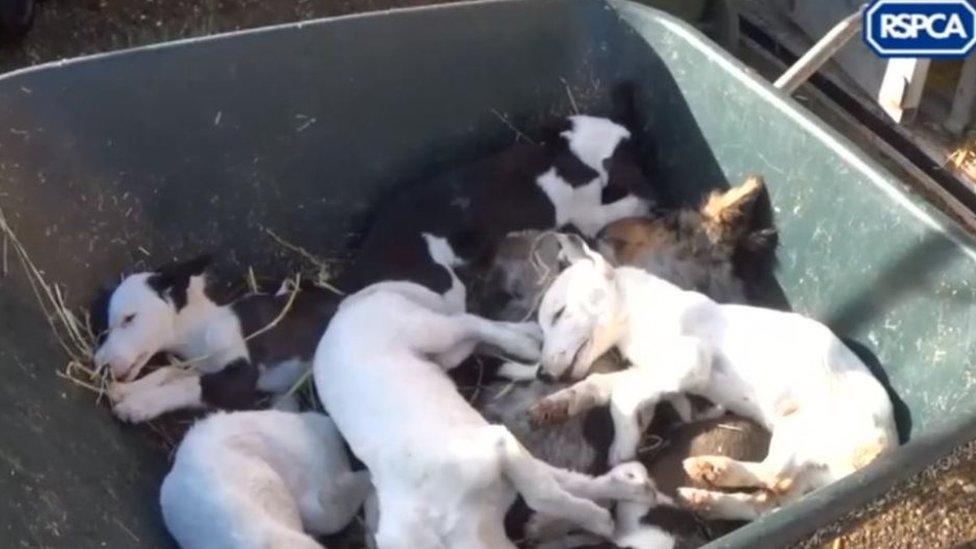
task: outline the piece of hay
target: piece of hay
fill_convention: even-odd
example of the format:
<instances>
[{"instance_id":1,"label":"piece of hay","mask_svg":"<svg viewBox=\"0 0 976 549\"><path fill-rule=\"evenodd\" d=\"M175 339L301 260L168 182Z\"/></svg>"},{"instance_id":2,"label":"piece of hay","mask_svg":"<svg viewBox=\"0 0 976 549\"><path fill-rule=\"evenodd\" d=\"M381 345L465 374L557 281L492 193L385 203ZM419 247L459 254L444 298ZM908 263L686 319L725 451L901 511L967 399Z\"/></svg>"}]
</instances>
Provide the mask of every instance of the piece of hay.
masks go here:
<instances>
[{"instance_id":1,"label":"piece of hay","mask_svg":"<svg viewBox=\"0 0 976 549\"><path fill-rule=\"evenodd\" d=\"M328 290L340 296L344 296L346 294L331 284L332 273L329 264L317 256L302 247L289 242L267 227L263 227L264 232L280 245L288 250L297 254L313 265L316 269L316 278L313 282L318 286Z\"/></svg>"},{"instance_id":2,"label":"piece of hay","mask_svg":"<svg viewBox=\"0 0 976 549\"><path fill-rule=\"evenodd\" d=\"M248 274L246 282L250 293L255 294L259 294L259 288L253 268L254 267L248 266Z\"/></svg>"},{"instance_id":3,"label":"piece of hay","mask_svg":"<svg viewBox=\"0 0 976 549\"><path fill-rule=\"evenodd\" d=\"M971 178L976 179L976 132L970 132L959 146L948 157L948 161L955 169L964 173Z\"/></svg>"},{"instance_id":4,"label":"piece of hay","mask_svg":"<svg viewBox=\"0 0 976 549\"><path fill-rule=\"evenodd\" d=\"M492 114L495 116L504 124L515 133L517 143L520 140L524 140L529 143L535 145L536 142L523 133L511 122L507 116L495 109L491 109Z\"/></svg>"}]
</instances>

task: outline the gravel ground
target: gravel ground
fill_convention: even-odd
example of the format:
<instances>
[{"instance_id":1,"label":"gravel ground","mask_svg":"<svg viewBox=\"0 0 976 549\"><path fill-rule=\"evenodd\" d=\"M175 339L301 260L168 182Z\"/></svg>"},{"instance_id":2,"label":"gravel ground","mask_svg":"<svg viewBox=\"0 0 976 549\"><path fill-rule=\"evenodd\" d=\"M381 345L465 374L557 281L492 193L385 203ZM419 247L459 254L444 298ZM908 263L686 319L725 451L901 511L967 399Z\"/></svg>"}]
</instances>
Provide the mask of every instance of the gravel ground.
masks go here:
<instances>
[{"instance_id":1,"label":"gravel ground","mask_svg":"<svg viewBox=\"0 0 976 549\"><path fill-rule=\"evenodd\" d=\"M829 548L833 549L863 547L918 548L950 547L960 545L970 545L976 538L976 441L971 441L912 478L899 484L883 496L862 509L856 510L836 523L823 528L805 542L797 545L798 549Z\"/></svg>"},{"instance_id":2,"label":"gravel ground","mask_svg":"<svg viewBox=\"0 0 976 549\"><path fill-rule=\"evenodd\" d=\"M48 0L41 5L34 29L21 43L0 45L0 73L46 61L176 39L299 20L358 12L436 3L430 0L144 0ZM807 548L900 547L934 548L956 546L976 539L976 444L974 440L923 472L898 486L866 507L825 528L797 547Z\"/></svg>"}]
</instances>

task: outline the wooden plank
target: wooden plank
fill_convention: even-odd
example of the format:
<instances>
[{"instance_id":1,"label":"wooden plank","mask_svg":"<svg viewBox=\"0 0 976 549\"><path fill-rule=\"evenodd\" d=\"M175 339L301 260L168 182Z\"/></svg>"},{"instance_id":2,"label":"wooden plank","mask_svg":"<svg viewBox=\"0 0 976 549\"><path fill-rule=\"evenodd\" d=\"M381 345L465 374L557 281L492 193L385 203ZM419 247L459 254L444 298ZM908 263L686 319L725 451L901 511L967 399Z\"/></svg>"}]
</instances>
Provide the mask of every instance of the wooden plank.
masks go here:
<instances>
[{"instance_id":1,"label":"wooden plank","mask_svg":"<svg viewBox=\"0 0 976 549\"><path fill-rule=\"evenodd\" d=\"M910 122L916 111L921 100L926 78L931 61L927 59L907 58L896 58L888 61L884 77L878 95L878 103L884 110L896 123L903 124Z\"/></svg>"}]
</instances>

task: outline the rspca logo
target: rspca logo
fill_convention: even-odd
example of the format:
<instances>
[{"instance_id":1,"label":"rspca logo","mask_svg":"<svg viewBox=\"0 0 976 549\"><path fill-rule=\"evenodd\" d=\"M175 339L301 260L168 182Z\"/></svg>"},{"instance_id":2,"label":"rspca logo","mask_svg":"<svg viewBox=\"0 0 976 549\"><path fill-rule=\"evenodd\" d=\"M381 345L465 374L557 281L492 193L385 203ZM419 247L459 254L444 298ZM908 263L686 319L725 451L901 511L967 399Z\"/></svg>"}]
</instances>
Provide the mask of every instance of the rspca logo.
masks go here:
<instances>
[{"instance_id":1,"label":"rspca logo","mask_svg":"<svg viewBox=\"0 0 976 549\"><path fill-rule=\"evenodd\" d=\"M976 43L976 11L968 0L875 0L864 10L863 39L876 53L883 57L963 57L969 54Z\"/></svg>"}]
</instances>

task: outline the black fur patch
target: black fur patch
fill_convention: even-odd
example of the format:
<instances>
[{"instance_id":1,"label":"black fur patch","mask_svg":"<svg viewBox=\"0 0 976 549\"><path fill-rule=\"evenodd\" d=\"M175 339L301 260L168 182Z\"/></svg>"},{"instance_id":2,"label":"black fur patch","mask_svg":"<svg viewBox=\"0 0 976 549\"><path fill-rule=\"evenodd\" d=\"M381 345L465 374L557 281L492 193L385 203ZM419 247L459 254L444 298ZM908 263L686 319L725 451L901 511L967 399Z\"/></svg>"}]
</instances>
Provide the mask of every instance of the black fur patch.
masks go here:
<instances>
[{"instance_id":1,"label":"black fur patch","mask_svg":"<svg viewBox=\"0 0 976 549\"><path fill-rule=\"evenodd\" d=\"M211 262L211 257L207 255L202 255L187 261L158 267L147 280L148 285L163 299L171 299L177 311L181 310L187 303L187 291L191 277L203 274Z\"/></svg>"},{"instance_id":2,"label":"black fur patch","mask_svg":"<svg viewBox=\"0 0 976 549\"><path fill-rule=\"evenodd\" d=\"M608 470L608 453L615 434L609 408L604 405L593 409L586 413L583 422L583 437L589 445L595 449L597 454L589 474L600 474Z\"/></svg>"},{"instance_id":3,"label":"black fur patch","mask_svg":"<svg viewBox=\"0 0 976 549\"><path fill-rule=\"evenodd\" d=\"M608 178L607 184L603 192L602 199L604 203L612 202L629 194L635 195L642 198L651 198L652 190L649 182L644 174L637 149L632 139L625 139L620 142L611 156L603 162Z\"/></svg>"},{"instance_id":4,"label":"black fur patch","mask_svg":"<svg viewBox=\"0 0 976 549\"><path fill-rule=\"evenodd\" d=\"M202 400L214 407L227 410L246 410L259 408L261 395L257 388L257 384L260 374L256 365L242 358L229 363L221 370L215 373L202 375L200 380Z\"/></svg>"},{"instance_id":5,"label":"black fur patch","mask_svg":"<svg viewBox=\"0 0 976 549\"><path fill-rule=\"evenodd\" d=\"M581 160L566 147L566 151L557 155L553 163L557 175L564 180L571 186L575 188L588 184L598 177L599 173Z\"/></svg>"},{"instance_id":6,"label":"black fur patch","mask_svg":"<svg viewBox=\"0 0 976 549\"><path fill-rule=\"evenodd\" d=\"M294 301L289 311L274 328L250 339L246 343L251 360L270 369L285 361L298 358L309 362L321 337L340 300L336 295L316 287L304 287ZM281 295L258 294L245 296L231 304L231 309L239 319L242 335L254 334L274 321L285 307L291 296L287 294Z\"/></svg>"}]
</instances>

